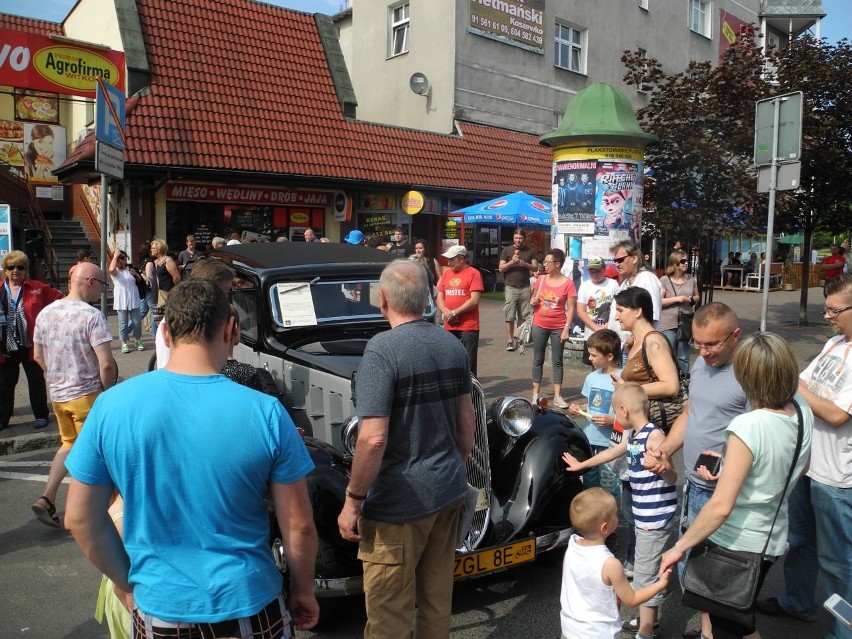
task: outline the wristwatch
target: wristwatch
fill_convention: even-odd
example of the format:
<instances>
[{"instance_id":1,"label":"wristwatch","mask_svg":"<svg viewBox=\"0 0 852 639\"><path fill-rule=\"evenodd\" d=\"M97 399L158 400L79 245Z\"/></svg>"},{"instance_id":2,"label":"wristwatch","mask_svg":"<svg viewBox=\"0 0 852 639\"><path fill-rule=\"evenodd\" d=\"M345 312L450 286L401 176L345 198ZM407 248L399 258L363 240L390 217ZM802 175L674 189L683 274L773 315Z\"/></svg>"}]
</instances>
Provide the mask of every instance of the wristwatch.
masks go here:
<instances>
[{"instance_id":1,"label":"wristwatch","mask_svg":"<svg viewBox=\"0 0 852 639\"><path fill-rule=\"evenodd\" d=\"M359 501L363 501L366 499L366 495L359 495L352 492L348 486L347 486L345 490L345 496L354 500Z\"/></svg>"}]
</instances>

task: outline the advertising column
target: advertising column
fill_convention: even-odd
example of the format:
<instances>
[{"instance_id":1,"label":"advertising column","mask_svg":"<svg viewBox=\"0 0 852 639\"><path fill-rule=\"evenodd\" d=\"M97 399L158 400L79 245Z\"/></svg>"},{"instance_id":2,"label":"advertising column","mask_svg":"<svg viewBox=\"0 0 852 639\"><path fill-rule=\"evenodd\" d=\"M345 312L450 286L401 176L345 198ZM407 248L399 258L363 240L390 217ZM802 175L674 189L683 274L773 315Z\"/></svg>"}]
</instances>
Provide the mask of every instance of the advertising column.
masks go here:
<instances>
[{"instance_id":1,"label":"advertising column","mask_svg":"<svg viewBox=\"0 0 852 639\"><path fill-rule=\"evenodd\" d=\"M645 132L639 127L631 104L626 96L608 84L598 83L585 88L569 102L559 128L540 137L540 143L553 148L552 183L552 217L556 219L553 231L553 247L568 248L569 259L580 260L592 255L607 257L613 244L628 239L641 246L641 231L644 190L643 175L645 146L657 141L657 136Z\"/></svg>"},{"instance_id":2,"label":"advertising column","mask_svg":"<svg viewBox=\"0 0 852 639\"><path fill-rule=\"evenodd\" d=\"M639 242L642 217L643 193L643 149L634 147L615 146L579 145L562 147L555 150L552 170L553 200L557 221L555 245L563 246L566 239L562 236L582 237L582 255L570 255L576 259L592 255L607 255L612 244L624 239Z\"/></svg>"}]
</instances>

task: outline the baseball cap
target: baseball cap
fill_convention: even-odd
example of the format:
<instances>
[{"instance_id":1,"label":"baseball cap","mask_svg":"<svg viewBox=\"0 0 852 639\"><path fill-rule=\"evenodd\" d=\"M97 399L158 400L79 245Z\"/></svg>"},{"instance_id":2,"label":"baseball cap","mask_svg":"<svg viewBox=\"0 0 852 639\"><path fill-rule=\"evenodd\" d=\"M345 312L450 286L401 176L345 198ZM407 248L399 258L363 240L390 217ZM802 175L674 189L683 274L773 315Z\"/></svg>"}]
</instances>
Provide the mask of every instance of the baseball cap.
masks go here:
<instances>
[{"instance_id":1,"label":"baseball cap","mask_svg":"<svg viewBox=\"0 0 852 639\"><path fill-rule=\"evenodd\" d=\"M619 275L618 269L613 265L609 265L605 270L605 276L611 279L617 279Z\"/></svg>"},{"instance_id":2,"label":"baseball cap","mask_svg":"<svg viewBox=\"0 0 852 639\"><path fill-rule=\"evenodd\" d=\"M467 251L464 245L456 245L448 249L442 256L448 259L454 258L460 256L467 256Z\"/></svg>"},{"instance_id":3,"label":"baseball cap","mask_svg":"<svg viewBox=\"0 0 852 639\"><path fill-rule=\"evenodd\" d=\"M587 260L587 268L604 268L604 261L601 257L597 256L590 256Z\"/></svg>"},{"instance_id":4,"label":"baseball cap","mask_svg":"<svg viewBox=\"0 0 852 639\"><path fill-rule=\"evenodd\" d=\"M363 233L357 229L352 230L345 236L344 241L350 244L359 245L363 242Z\"/></svg>"}]
</instances>

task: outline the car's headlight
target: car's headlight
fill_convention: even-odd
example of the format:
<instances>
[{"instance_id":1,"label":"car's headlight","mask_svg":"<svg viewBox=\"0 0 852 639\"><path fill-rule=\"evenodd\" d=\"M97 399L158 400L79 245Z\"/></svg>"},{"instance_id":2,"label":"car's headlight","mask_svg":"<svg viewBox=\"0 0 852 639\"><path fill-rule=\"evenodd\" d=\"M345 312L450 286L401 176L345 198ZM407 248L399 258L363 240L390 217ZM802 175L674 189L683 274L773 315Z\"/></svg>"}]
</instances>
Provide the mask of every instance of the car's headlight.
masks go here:
<instances>
[{"instance_id":1,"label":"car's headlight","mask_svg":"<svg viewBox=\"0 0 852 639\"><path fill-rule=\"evenodd\" d=\"M343 422L342 431L342 441L345 452L350 455L354 455L359 431L359 419L355 416L350 416Z\"/></svg>"},{"instance_id":2,"label":"car's headlight","mask_svg":"<svg viewBox=\"0 0 852 639\"><path fill-rule=\"evenodd\" d=\"M526 433L531 427L535 412L530 402L524 398L510 396L496 400L492 407L492 416L500 425L503 430L511 437L519 437Z\"/></svg>"}]
</instances>

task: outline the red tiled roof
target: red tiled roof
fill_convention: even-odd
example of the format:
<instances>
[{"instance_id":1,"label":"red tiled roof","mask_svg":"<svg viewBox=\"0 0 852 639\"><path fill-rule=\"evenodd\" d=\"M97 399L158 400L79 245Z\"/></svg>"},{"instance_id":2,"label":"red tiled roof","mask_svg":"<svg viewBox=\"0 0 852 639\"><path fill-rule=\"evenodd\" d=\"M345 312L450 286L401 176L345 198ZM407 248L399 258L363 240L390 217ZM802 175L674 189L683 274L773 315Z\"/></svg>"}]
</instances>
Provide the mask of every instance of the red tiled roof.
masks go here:
<instances>
[{"instance_id":1,"label":"red tiled roof","mask_svg":"<svg viewBox=\"0 0 852 639\"><path fill-rule=\"evenodd\" d=\"M138 0L137 4L151 72L150 93L141 97L127 120L127 163L293 175L501 193L521 190L549 197L551 151L539 145L535 136L471 124L461 124L461 136L444 135L344 120L313 16L247 0Z\"/></svg>"},{"instance_id":2,"label":"red tiled roof","mask_svg":"<svg viewBox=\"0 0 852 639\"><path fill-rule=\"evenodd\" d=\"M58 23L6 14L0 13L0 28L14 30L37 35L47 36L53 34L63 35L62 25Z\"/></svg>"}]
</instances>

